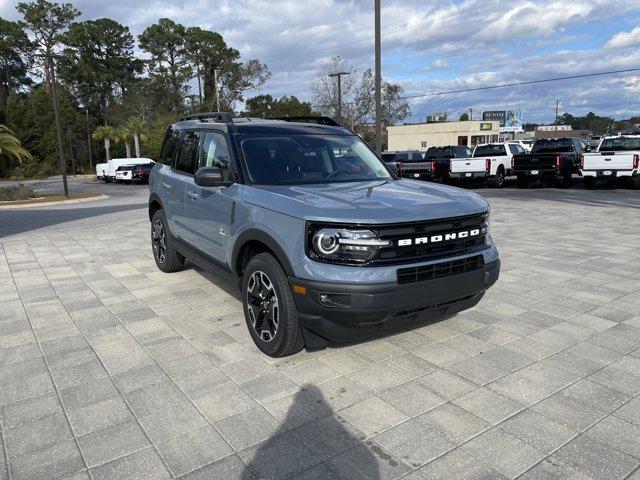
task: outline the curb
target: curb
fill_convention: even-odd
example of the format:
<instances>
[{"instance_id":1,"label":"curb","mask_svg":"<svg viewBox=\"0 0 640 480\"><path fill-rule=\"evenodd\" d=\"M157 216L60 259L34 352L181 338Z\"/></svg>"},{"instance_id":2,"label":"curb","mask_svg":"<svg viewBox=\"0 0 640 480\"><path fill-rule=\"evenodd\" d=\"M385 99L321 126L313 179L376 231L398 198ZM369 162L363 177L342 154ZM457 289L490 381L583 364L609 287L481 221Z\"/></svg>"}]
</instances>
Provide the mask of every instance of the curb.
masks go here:
<instances>
[{"instance_id":1,"label":"curb","mask_svg":"<svg viewBox=\"0 0 640 480\"><path fill-rule=\"evenodd\" d=\"M52 202L44 202L24 204L8 205L0 205L0 210L9 209L16 209L38 207L61 205L70 204L87 203L87 202L103 200L110 198L110 195L103 195L99 196L86 198L65 200Z\"/></svg>"}]
</instances>

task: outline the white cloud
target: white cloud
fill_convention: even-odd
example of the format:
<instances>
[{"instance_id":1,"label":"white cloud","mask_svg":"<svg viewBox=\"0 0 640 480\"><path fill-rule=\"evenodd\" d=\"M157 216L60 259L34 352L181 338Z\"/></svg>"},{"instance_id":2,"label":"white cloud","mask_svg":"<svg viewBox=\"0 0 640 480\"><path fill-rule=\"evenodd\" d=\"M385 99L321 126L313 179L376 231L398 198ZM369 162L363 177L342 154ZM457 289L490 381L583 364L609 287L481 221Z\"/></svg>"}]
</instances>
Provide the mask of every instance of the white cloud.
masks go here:
<instances>
[{"instance_id":1,"label":"white cloud","mask_svg":"<svg viewBox=\"0 0 640 480\"><path fill-rule=\"evenodd\" d=\"M441 91L603 70L640 66L640 54L619 54L613 49L640 44L640 27L615 35L607 42L594 26L624 17L631 19L640 12L640 2L624 0L445 0L384 0L382 16L383 44L383 72L386 78L403 85L407 94ZM249 94L295 95L306 100L310 98L309 83L323 59L338 54L359 70L373 67L373 2L360 0L138 0L64 0L73 2L83 13L83 19L110 17L128 26L136 36L160 17L168 17L186 25L196 25L220 32L230 45L240 50L244 58L258 58L267 63L274 75L261 90ZM638 80L630 75L571 82L563 82L414 100L415 114L423 114L443 110L462 112L472 105L475 110L522 105L527 118L550 115L555 97L561 97L568 108L602 108L602 113L624 110L626 105L640 108L631 92L638 88ZM16 19L15 5L19 0L0 0L0 17ZM594 38L609 48L585 48Z\"/></svg>"},{"instance_id":2,"label":"white cloud","mask_svg":"<svg viewBox=\"0 0 640 480\"><path fill-rule=\"evenodd\" d=\"M605 46L607 48L626 48L640 46L640 27L637 27L632 30L627 32L620 32L616 34L609 40Z\"/></svg>"}]
</instances>

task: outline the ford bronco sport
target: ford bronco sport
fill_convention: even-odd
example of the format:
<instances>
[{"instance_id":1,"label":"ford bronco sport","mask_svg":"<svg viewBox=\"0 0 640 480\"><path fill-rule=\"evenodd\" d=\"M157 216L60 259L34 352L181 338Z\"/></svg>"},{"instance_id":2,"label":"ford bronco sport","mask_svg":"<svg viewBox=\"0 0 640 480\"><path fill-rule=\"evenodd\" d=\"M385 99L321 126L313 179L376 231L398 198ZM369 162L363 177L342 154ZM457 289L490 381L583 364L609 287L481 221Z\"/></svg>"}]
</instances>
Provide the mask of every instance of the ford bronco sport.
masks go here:
<instances>
[{"instance_id":1,"label":"ford bronco sport","mask_svg":"<svg viewBox=\"0 0 640 480\"><path fill-rule=\"evenodd\" d=\"M258 348L269 356L285 356L300 351L305 345L311 348L383 335L440 319L476 305L488 288L497 281L501 262L489 232L489 204L479 195L457 188L398 178L357 135L324 117L271 120L233 118L229 113L213 113L187 116L168 128L158 162L151 171L149 209L153 253L158 268L166 273L180 269L186 259L203 268L225 273L240 290L247 326Z\"/></svg>"}]
</instances>

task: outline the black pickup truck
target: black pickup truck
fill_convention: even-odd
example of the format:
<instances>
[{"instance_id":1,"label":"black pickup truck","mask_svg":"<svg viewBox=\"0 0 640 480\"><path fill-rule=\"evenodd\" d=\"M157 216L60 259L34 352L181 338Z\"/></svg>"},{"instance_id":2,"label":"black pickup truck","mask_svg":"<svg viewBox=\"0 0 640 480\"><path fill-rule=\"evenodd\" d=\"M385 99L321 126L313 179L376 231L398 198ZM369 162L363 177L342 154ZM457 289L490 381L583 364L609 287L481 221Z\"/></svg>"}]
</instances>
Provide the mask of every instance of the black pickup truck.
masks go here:
<instances>
[{"instance_id":1,"label":"black pickup truck","mask_svg":"<svg viewBox=\"0 0 640 480\"><path fill-rule=\"evenodd\" d=\"M381 159L390 166L400 177L413 179L428 180L432 180L432 163L426 161L420 151L417 150L413 151L382 152Z\"/></svg>"},{"instance_id":2,"label":"black pickup truck","mask_svg":"<svg viewBox=\"0 0 640 480\"><path fill-rule=\"evenodd\" d=\"M425 152L425 159L431 162L432 165L433 179L444 183L448 183L450 179L449 176L451 159L456 158L468 158L472 156L472 150L466 146L457 146L449 145L451 146L431 147Z\"/></svg>"},{"instance_id":3,"label":"black pickup truck","mask_svg":"<svg viewBox=\"0 0 640 480\"><path fill-rule=\"evenodd\" d=\"M567 187L571 185L572 174L579 172L581 158L584 152L589 150L588 146L579 138L563 137L564 138L544 139L537 140L532 147L531 153L514 155L512 159L512 171L517 177L518 187L526 188L532 180L538 179L543 183L554 183L559 180L561 186Z\"/></svg>"}]
</instances>

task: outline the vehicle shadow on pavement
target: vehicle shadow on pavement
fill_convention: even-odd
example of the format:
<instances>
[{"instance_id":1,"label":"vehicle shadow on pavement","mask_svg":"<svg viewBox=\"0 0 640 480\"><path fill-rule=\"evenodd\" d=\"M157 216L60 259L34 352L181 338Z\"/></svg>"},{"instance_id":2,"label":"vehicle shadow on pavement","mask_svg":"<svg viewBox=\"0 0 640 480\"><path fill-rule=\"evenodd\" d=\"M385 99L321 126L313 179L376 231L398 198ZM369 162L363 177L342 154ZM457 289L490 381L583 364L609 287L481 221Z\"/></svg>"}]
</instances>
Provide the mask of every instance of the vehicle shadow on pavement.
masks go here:
<instances>
[{"instance_id":1,"label":"vehicle shadow on pavement","mask_svg":"<svg viewBox=\"0 0 640 480\"><path fill-rule=\"evenodd\" d=\"M42 228L90 218L94 218L115 213L136 210L141 210L147 207L146 202L126 205L116 205L75 208L53 209L52 208L42 209L36 207L11 210L7 209L0 211L0 238L7 236L19 234Z\"/></svg>"},{"instance_id":2,"label":"vehicle shadow on pavement","mask_svg":"<svg viewBox=\"0 0 640 480\"><path fill-rule=\"evenodd\" d=\"M366 436L343 418L334 414L326 399L318 388L312 385L304 385L295 395L292 403L282 421L284 427L270 438L249 451L251 458L241 476L242 479L272 480L288 478L310 480L338 480L342 478L369 480L377 480L381 478L380 463L386 461L397 463L389 456L372 442L362 443Z\"/></svg>"}]
</instances>

